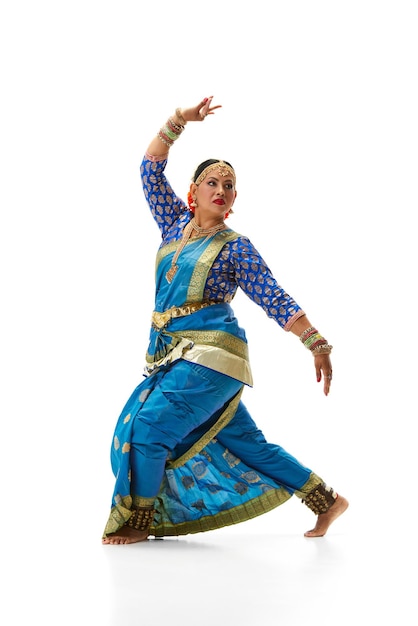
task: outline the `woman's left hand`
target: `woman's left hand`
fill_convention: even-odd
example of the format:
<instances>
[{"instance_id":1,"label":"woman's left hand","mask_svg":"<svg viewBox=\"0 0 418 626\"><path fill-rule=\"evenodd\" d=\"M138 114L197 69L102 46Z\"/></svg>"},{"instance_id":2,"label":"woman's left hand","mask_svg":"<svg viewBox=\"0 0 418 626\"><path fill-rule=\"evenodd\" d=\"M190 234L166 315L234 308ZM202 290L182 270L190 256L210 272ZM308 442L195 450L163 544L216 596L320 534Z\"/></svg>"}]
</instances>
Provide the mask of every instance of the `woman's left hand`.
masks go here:
<instances>
[{"instance_id":1,"label":"woman's left hand","mask_svg":"<svg viewBox=\"0 0 418 626\"><path fill-rule=\"evenodd\" d=\"M328 354L321 354L314 356L314 361L316 373L317 382L321 381L323 376L324 382L324 393L327 397L328 393L329 395L332 378L332 367L330 357Z\"/></svg>"}]
</instances>

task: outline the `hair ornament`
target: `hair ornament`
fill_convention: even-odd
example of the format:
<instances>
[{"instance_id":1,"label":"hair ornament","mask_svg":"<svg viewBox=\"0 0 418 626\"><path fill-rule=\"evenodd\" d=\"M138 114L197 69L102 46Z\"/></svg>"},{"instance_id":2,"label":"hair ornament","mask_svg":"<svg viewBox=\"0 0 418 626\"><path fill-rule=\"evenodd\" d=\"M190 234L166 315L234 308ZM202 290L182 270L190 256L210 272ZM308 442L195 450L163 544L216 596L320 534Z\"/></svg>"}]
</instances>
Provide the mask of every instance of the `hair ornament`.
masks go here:
<instances>
[{"instance_id":1,"label":"hair ornament","mask_svg":"<svg viewBox=\"0 0 418 626\"><path fill-rule=\"evenodd\" d=\"M236 178L235 173L232 167L223 161L221 160L217 162L209 165L201 172L194 182L197 186L203 181L210 172L217 170L220 176L225 177L230 175L233 180L234 186L236 182Z\"/></svg>"}]
</instances>

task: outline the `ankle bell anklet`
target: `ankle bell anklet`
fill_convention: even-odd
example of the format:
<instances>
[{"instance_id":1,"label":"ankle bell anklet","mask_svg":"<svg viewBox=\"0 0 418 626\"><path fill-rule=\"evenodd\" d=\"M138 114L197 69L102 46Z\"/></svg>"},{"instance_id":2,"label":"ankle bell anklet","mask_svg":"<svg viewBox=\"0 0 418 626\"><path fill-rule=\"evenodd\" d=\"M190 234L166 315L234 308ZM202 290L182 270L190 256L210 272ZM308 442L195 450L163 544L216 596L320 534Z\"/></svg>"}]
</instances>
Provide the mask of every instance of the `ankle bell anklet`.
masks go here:
<instances>
[{"instance_id":1,"label":"ankle bell anklet","mask_svg":"<svg viewBox=\"0 0 418 626\"><path fill-rule=\"evenodd\" d=\"M131 516L125 525L135 530L140 531L148 531L152 523L154 516L155 511L154 508L132 508L132 512Z\"/></svg>"},{"instance_id":2,"label":"ankle bell anklet","mask_svg":"<svg viewBox=\"0 0 418 626\"><path fill-rule=\"evenodd\" d=\"M335 502L338 496L338 494L330 487L322 483L309 492L302 501L309 508L313 511L315 515L326 513Z\"/></svg>"}]
</instances>

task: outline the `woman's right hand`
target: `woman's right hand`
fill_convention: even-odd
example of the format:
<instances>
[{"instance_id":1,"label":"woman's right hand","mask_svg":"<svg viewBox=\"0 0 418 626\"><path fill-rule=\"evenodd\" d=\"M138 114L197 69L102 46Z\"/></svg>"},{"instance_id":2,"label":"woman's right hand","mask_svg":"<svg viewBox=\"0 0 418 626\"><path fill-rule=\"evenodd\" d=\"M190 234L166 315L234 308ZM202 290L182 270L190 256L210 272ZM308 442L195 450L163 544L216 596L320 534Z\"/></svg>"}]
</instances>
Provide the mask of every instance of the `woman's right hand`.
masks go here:
<instances>
[{"instance_id":1,"label":"woman's right hand","mask_svg":"<svg viewBox=\"0 0 418 626\"><path fill-rule=\"evenodd\" d=\"M220 108L221 105L212 106L213 95L202 100L194 107L186 108L184 109L178 108L174 114L169 119L183 128L185 123L195 121L203 121L207 115L212 115L216 109ZM153 138L146 151L148 157L155 157L155 160L160 160L168 157L169 148L172 143L168 142L168 139L162 140L159 133ZM180 133L176 132L177 137L181 133L183 129L181 129ZM165 126L164 131L171 130L166 127ZM171 139L173 139L173 134L171 131Z\"/></svg>"},{"instance_id":2,"label":"woman's right hand","mask_svg":"<svg viewBox=\"0 0 418 626\"><path fill-rule=\"evenodd\" d=\"M221 108L222 105L218 105L212 106L213 95L212 97L204 98L197 106L189 108L181 109L179 111L185 122L200 121L204 121L207 115L212 115L216 109ZM181 122L180 118L178 121Z\"/></svg>"}]
</instances>

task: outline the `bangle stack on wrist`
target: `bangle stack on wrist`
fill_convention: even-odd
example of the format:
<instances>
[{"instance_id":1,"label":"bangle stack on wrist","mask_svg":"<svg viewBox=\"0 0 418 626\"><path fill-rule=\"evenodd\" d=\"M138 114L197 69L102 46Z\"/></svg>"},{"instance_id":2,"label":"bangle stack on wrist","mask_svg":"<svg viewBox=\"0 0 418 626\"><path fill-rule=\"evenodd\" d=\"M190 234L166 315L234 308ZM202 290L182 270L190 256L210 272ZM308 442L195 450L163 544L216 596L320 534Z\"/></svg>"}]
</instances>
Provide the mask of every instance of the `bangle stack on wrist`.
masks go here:
<instances>
[{"instance_id":1,"label":"bangle stack on wrist","mask_svg":"<svg viewBox=\"0 0 418 626\"><path fill-rule=\"evenodd\" d=\"M171 116L166 123L159 131L157 136L167 147L171 147L175 141L176 141L183 131L186 123L184 119L178 111L181 111L177 108L176 113L177 119L182 122L183 125L177 124Z\"/></svg>"},{"instance_id":2,"label":"bangle stack on wrist","mask_svg":"<svg viewBox=\"0 0 418 626\"><path fill-rule=\"evenodd\" d=\"M301 334L299 338L305 347L311 351L314 356L321 354L330 354L332 350L333 346L329 345L326 339L319 333L317 329L313 327L309 327Z\"/></svg>"}]
</instances>

